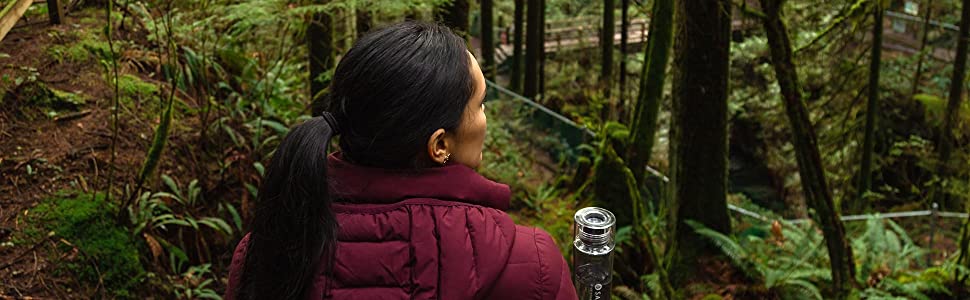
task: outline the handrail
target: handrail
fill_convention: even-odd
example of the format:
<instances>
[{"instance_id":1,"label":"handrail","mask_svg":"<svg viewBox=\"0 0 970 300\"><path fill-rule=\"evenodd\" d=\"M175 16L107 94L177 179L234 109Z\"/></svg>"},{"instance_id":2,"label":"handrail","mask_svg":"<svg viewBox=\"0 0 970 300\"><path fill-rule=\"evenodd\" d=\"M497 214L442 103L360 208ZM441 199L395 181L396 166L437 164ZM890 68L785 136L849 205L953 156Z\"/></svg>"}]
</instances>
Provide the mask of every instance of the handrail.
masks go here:
<instances>
[{"instance_id":1,"label":"handrail","mask_svg":"<svg viewBox=\"0 0 970 300\"><path fill-rule=\"evenodd\" d=\"M11 2L0 11L0 42L13 27L16 22L23 16L27 9L33 2L33 0L15 0Z\"/></svg>"},{"instance_id":2,"label":"handrail","mask_svg":"<svg viewBox=\"0 0 970 300\"><path fill-rule=\"evenodd\" d=\"M907 14L886 10L884 14L888 17L901 19L912 22L925 23L921 18ZM952 31L957 32L959 31L959 27L955 25L936 21L930 19L929 24L948 30Z\"/></svg>"},{"instance_id":3,"label":"handrail","mask_svg":"<svg viewBox=\"0 0 970 300\"><path fill-rule=\"evenodd\" d=\"M546 107L512 91L505 88L490 80L486 79L486 83L488 87L493 88L504 94L510 96L514 99L522 102L537 109L570 126L582 131L591 137L595 138L596 134L584 126L579 125L562 115Z\"/></svg>"}]
</instances>

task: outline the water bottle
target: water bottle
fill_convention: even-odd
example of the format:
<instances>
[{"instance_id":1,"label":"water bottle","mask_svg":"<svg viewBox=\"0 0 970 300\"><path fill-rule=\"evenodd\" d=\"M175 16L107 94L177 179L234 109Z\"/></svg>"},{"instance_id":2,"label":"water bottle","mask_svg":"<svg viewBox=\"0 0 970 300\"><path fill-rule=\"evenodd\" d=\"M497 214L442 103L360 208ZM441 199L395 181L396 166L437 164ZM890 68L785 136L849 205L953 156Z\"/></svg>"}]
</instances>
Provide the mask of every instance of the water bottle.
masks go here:
<instances>
[{"instance_id":1,"label":"water bottle","mask_svg":"<svg viewBox=\"0 0 970 300\"><path fill-rule=\"evenodd\" d=\"M608 210L597 207L587 207L575 212L575 235L572 259L573 263L573 280L580 300L591 300L610 299L612 274L612 253L615 247L614 237L616 220L613 214Z\"/></svg>"}]
</instances>

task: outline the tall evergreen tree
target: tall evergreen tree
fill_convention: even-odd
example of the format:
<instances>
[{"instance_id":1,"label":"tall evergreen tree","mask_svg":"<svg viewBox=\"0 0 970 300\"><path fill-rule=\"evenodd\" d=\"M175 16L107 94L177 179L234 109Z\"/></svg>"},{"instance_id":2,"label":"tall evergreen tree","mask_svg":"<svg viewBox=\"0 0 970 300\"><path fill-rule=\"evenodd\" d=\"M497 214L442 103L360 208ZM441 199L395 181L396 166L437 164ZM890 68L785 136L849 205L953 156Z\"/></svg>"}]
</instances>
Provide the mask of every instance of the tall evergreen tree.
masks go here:
<instances>
[{"instance_id":1,"label":"tall evergreen tree","mask_svg":"<svg viewBox=\"0 0 970 300\"><path fill-rule=\"evenodd\" d=\"M538 73L540 52L544 51L544 39L541 35L541 28L543 25L541 22L542 17L541 2L545 0L530 0L527 7L526 42L525 68L524 79L523 96L532 99L538 94Z\"/></svg>"},{"instance_id":2,"label":"tall evergreen tree","mask_svg":"<svg viewBox=\"0 0 970 300\"><path fill-rule=\"evenodd\" d=\"M599 40L601 49L601 69L600 80L605 98L609 100L612 85L613 61L613 44L615 20L615 0L604 0L602 27Z\"/></svg>"},{"instance_id":3,"label":"tall evergreen tree","mask_svg":"<svg viewBox=\"0 0 970 300\"><path fill-rule=\"evenodd\" d=\"M674 13L674 0L654 0L652 6L651 21L649 25L649 34L644 54L644 62L641 73L638 93L631 130L631 148L628 152L627 157L632 171L638 182L642 182L645 168L650 159L655 141L655 135L657 128L657 121L666 75L666 68L668 64L671 44L673 37Z\"/></svg>"},{"instance_id":4,"label":"tall evergreen tree","mask_svg":"<svg viewBox=\"0 0 970 300\"><path fill-rule=\"evenodd\" d=\"M321 101L325 90L329 84L322 76L325 72L334 66L334 54L332 26L331 16L327 13L316 13L312 18L306 30L306 36L308 47L308 65L310 76L310 94L314 113L322 111L324 103Z\"/></svg>"},{"instance_id":5,"label":"tall evergreen tree","mask_svg":"<svg viewBox=\"0 0 970 300\"><path fill-rule=\"evenodd\" d=\"M846 240L844 226L837 212L828 186L819 152L817 137L802 97L797 70L792 58L792 47L785 23L780 17L783 0L760 0L764 15L762 20L767 36L771 54L772 63L781 92L783 103L792 131L792 139L795 149L796 159L806 201L815 212L814 217L821 226L830 258L831 274L837 298L841 299L845 297L855 277L855 267L851 248Z\"/></svg>"},{"instance_id":6,"label":"tall evergreen tree","mask_svg":"<svg viewBox=\"0 0 970 300\"><path fill-rule=\"evenodd\" d=\"M629 37L629 29L630 25L628 15L630 0L621 0L621 33L620 52L621 54L619 68L619 93L618 102L620 105L621 110L619 114L621 117L625 115L626 104L626 100L625 96L626 92L626 56Z\"/></svg>"},{"instance_id":7,"label":"tall evergreen tree","mask_svg":"<svg viewBox=\"0 0 970 300\"><path fill-rule=\"evenodd\" d=\"M870 65L869 69L868 98L866 115L865 131L863 143L861 167L857 190L858 195L854 203L847 206L861 209L865 203L863 197L871 188L872 182L872 165L875 143L875 123L879 113L878 109L879 91L879 76L881 57L883 22L883 10L881 1L873 1L873 11L874 21L872 33L873 39L871 49Z\"/></svg>"},{"instance_id":8,"label":"tall evergreen tree","mask_svg":"<svg viewBox=\"0 0 970 300\"><path fill-rule=\"evenodd\" d=\"M958 45L951 80L943 127L941 132L938 146L940 159L939 174L945 178L950 174L950 170L947 165L952 155L953 145L953 130L958 118L963 94L963 86L965 82L968 46L968 42L970 42L970 0L963 0L962 3ZM949 200L942 191L938 195L942 197L941 201L945 208L949 206Z\"/></svg>"},{"instance_id":9,"label":"tall evergreen tree","mask_svg":"<svg viewBox=\"0 0 970 300\"><path fill-rule=\"evenodd\" d=\"M524 0L514 0L513 24L513 51L511 67L511 77L510 82L513 90L520 93L523 93L522 84L522 67L523 45L523 40L525 28L523 13L525 9L524 4Z\"/></svg>"},{"instance_id":10,"label":"tall evergreen tree","mask_svg":"<svg viewBox=\"0 0 970 300\"><path fill-rule=\"evenodd\" d=\"M730 221L727 213L726 198L727 194L728 114L727 98L728 91L729 46L731 34L731 0L678 0L675 12L674 71L673 75L670 165L672 190L670 208L672 220L674 242L671 278L674 286L682 286L686 280L699 272L698 256L717 255L718 251L704 239L695 233L684 221L693 220L721 233L729 233Z\"/></svg>"},{"instance_id":11,"label":"tall evergreen tree","mask_svg":"<svg viewBox=\"0 0 970 300\"><path fill-rule=\"evenodd\" d=\"M495 48L493 28L493 0L481 0L480 4L481 12L481 53L483 57L484 72L484 76L490 80L494 80L496 71L495 56L494 54Z\"/></svg>"}]
</instances>

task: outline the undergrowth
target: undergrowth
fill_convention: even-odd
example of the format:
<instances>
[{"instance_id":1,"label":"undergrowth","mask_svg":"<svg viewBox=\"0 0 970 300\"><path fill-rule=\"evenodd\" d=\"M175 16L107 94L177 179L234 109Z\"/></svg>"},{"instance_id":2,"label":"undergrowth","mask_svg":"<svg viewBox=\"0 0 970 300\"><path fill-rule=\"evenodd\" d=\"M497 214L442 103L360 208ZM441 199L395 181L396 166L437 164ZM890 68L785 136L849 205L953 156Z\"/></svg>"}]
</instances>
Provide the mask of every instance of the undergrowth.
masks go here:
<instances>
[{"instance_id":1,"label":"undergrowth","mask_svg":"<svg viewBox=\"0 0 970 300\"><path fill-rule=\"evenodd\" d=\"M140 261L140 254L145 247L141 241L134 239L125 226L117 223L115 216L117 208L114 204L106 202L103 194L92 195L81 193L76 194L62 193L44 201L32 210L32 214L36 219L32 223L36 232L46 232L56 242L58 251L53 252L54 257L51 257L59 272L66 272L77 279L83 286L96 287L104 290L114 297L125 298L133 298L137 293L133 290L145 279L146 272Z\"/></svg>"}]
</instances>

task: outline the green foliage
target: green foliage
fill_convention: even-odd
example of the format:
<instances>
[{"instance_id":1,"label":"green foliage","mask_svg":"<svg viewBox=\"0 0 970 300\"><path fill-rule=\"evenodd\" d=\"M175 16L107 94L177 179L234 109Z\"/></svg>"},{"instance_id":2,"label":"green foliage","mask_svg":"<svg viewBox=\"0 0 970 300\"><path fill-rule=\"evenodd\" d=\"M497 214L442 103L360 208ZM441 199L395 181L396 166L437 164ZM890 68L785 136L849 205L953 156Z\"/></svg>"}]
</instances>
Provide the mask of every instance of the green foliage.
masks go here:
<instances>
[{"instance_id":1,"label":"green foliage","mask_svg":"<svg viewBox=\"0 0 970 300\"><path fill-rule=\"evenodd\" d=\"M94 58L101 60L109 60L111 57L109 45L103 38L103 36L92 33L89 29L77 29L79 30L70 31L63 36L59 36L53 32L48 34L61 42L47 48L47 52L53 59L59 63L63 63L67 62L74 63L85 63L89 62Z\"/></svg>"},{"instance_id":2,"label":"green foliage","mask_svg":"<svg viewBox=\"0 0 970 300\"><path fill-rule=\"evenodd\" d=\"M784 299L823 299L818 283L830 279L829 270L820 264L821 248L821 237L813 232L809 226L800 226L787 223L778 223L780 233L767 239L750 235L739 241L737 237L731 237L705 227L701 224L693 221L687 221L687 224L694 228L695 232L709 240L731 259L732 263L751 279L761 284L769 291L777 294Z\"/></svg>"},{"instance_id":3,"label":"green foliage","mask_svg":"<svg viewBox=\"0 0 970 300\"><path fill-rule=\"evenodd\" d=\"M175 297L178 299L222 299L221 295L209 287L216 281L212 278L208 278L215 276L211 270L211 264L204 264L197 266L192 266L182 273L178 283L174 284L175 290Z\"/></svg>"},{"instance_id":4,"label":"green foliage","mask_svg":"<svg viewBox=\"0 0 970 300\"><path fill-rule=\"evenodd\" d=\"M117 209L113 204L106 202L103 194L98 194L93 197L88 194L71 195L63 193L46 201L34 208L33 214L38 215L44 230L50 231L63 242L59 243L59 249L65 253L78 253L67 256L72 258L54 258L58 266L73 275L86 284L91 286L102 285L116 297L129 298L135 295L135 289L144 277L145 271L141 263L139 254L144 245L132 237L124 226L115 222L114 213Z\"/></svg>"}]
</instances>

